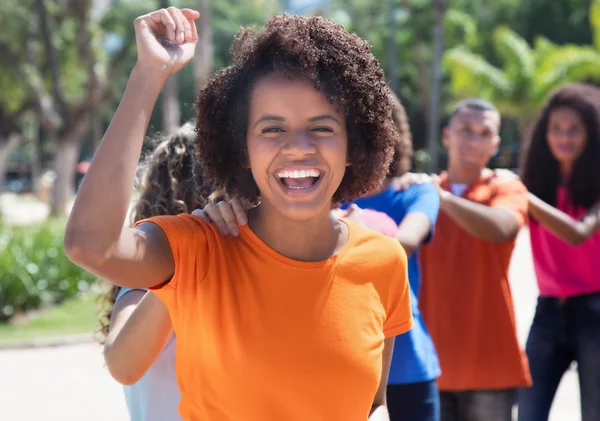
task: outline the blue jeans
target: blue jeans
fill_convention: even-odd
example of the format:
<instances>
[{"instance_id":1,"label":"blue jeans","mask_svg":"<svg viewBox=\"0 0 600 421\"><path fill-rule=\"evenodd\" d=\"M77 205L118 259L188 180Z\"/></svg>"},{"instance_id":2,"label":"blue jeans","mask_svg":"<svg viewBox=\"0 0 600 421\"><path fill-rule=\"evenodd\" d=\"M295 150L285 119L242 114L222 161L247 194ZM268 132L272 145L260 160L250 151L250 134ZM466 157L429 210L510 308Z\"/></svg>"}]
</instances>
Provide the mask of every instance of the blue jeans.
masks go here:
<instances>
[{"instance_id":1,"label":"blue jeans","mask_svg":"<svg viewBox=\"0 0 600 421\"><path fill-rule=\"evenodd\" d=\"M573 361L577 362L579 377L581 401L582 421L600 421L600 293L563 299L539 297L535 316L526 345L533 382L533 387L519 391L519 421L547 421L554 396L563 375Z\"/></svg>"},{"instance_id":2,"label":"blue jeans","mask_svg":"<svg viewBox=\"0 0 600 421\"><path fill-rule=\"evenodd\" d=\"M441 421L512 421L512 408L516 400L517 393L516 389L483 390L453 391L440 391L441 413Z\"/></svg>"},{"instance_id":3,"label":"blue jeans","mask_svg":"<svg viewBox=\"0 0 600 421\"><path fill-rule=\"evenodd\" d=\"M391 421L440 421L440 410L439 395L436 380L431 381L407 384L391 385L387 385L387 403Z\"/></svg>"}]
</instances>

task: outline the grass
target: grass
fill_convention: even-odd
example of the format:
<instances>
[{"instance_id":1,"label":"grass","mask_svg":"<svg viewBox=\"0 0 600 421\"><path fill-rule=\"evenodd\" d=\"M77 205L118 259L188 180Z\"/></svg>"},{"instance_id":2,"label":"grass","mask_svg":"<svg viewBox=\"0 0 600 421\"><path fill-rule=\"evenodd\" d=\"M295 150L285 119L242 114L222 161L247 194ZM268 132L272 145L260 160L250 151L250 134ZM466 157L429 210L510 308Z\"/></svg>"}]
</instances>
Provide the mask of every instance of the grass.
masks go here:
<instances>
[{"instance_id":1,"label":"grass","mask_svg":"<svg viewBox=\"0 0 600 421\"><path fill-rule=\"evenodd\" d=\"M59 305L48 310L30 315L16 323L0 324L0 341L6 341L27 340L35 338L67 335L74 334L93 333L97 326L97 322L98 308L96 302L96 296L88 296L83 298L70 299Z\"/></svg>"}]
</instances>

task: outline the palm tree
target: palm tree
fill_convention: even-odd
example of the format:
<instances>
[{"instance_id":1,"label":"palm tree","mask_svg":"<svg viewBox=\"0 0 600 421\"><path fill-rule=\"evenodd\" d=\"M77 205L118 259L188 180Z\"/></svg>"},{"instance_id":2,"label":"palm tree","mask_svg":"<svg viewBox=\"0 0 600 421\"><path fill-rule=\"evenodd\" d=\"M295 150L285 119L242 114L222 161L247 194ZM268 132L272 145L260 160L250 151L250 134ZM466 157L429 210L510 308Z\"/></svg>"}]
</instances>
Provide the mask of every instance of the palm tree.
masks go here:
<instances>
[{"instance_id":1,"label":"palm tree","mask_svg":"<svg viewBox=\"0 0 600 421\"><path fill-rule=\"evenodd\" d=\"M453 95L459 99L471 96L477 96L486 98L493 102L504 116L514 118L519 124L522 137L526 136L540 108L548 94L560 85L569 82L587 80L600 80L600 0L593 0L590 11L590 19L595 35L595 46L564 45L559 46L542 37L536 39L533 46L509 28L504 26L497 27L493 33L494 50L502 63L501 67L491 64L481 55L462 45L450 49L444 54L443 63L450 77L450 87Z\"/></svg>"}]
</instances>

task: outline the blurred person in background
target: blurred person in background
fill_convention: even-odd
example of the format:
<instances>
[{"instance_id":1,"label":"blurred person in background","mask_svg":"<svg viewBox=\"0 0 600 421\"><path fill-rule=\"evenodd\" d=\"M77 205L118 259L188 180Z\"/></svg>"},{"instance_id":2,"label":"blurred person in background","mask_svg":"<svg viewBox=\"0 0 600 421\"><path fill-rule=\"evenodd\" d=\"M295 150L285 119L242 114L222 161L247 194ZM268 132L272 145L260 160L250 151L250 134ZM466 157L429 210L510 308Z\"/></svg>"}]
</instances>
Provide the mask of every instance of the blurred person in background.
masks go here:
<instances>
[{"instance_id":1,"label":"blurred person in background","mask_svg":"<svg viewBox=\"0 0 600 421\"><path fill-rule=\"evenodd\" d=\"M570 84L560 88L549 98L538 119L523 156L522 179L529 191L530 237L535 270L540 294L533 323L527 341L526 350L530 363L533 382L532 388L521 391L519 398L519 421L547 421L554 396L563 375L573 362L577 363L580 387L582 421L600 421L600 173L600 88L582 84Z\"/></svg>"},{"instance_id":2,"label":"blurred person in background","mask_svg":"<svg viewBox=\"0 0 600 421\"><path fill-rule=\"evenodd\" d=\"M499 176L487 167L490 160L497 152L500 144L500 114L494 105L483 99L474 98L465 100L456 105L448 124L443 131L443 142L448 151L448 169L439 175L408 174L393 181L398 190L416 183L430 182L437 187L440 200L440 213L435 226L435 238L421 250L422 286L420 298L421 310L439 356L442 373L438 381L440 392L442 421L511 421L518 388L530 387L531 381L527 359L518 342L513 302L508 279L509 264L519 229L526 223L528 201L526 188L520 181L510 177Z\"/></svg>"}]
</instances>

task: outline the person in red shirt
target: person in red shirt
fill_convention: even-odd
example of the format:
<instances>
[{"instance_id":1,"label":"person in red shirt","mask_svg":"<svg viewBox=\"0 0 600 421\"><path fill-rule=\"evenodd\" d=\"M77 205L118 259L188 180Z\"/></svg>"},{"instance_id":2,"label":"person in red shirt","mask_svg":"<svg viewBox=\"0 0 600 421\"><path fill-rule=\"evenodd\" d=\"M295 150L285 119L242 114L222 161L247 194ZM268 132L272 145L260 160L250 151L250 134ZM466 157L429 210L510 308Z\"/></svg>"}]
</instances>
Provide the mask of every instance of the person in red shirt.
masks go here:
<instances>
[{"instance_id":1,"label":"person in red shirt","mask_svg":"<svg viewBox=\"0 0 600 421\"><path fill-rule=\"evenodd\" d=\"M438 381L440 390L442 421L511 421L517 389L530 386L531 382L527 359L518 342L513 304L508 278L509 265L517 233L526 222L528 202L527 190L520 181L511 177L501 177L486 167L490 158L496 154L500 143L500 114L492 104L482 99L468 99L457 105L443 134L443 142L448 150L448 169L439 175L410 174L395 181L398 190L414 182L432 182L437 186L440 197L440 213L435 226L436 235L431 243L423 247L421 257L423 287L420 298L422 312L438 352L442 373Z\"/></svg>"}]
</instances>

